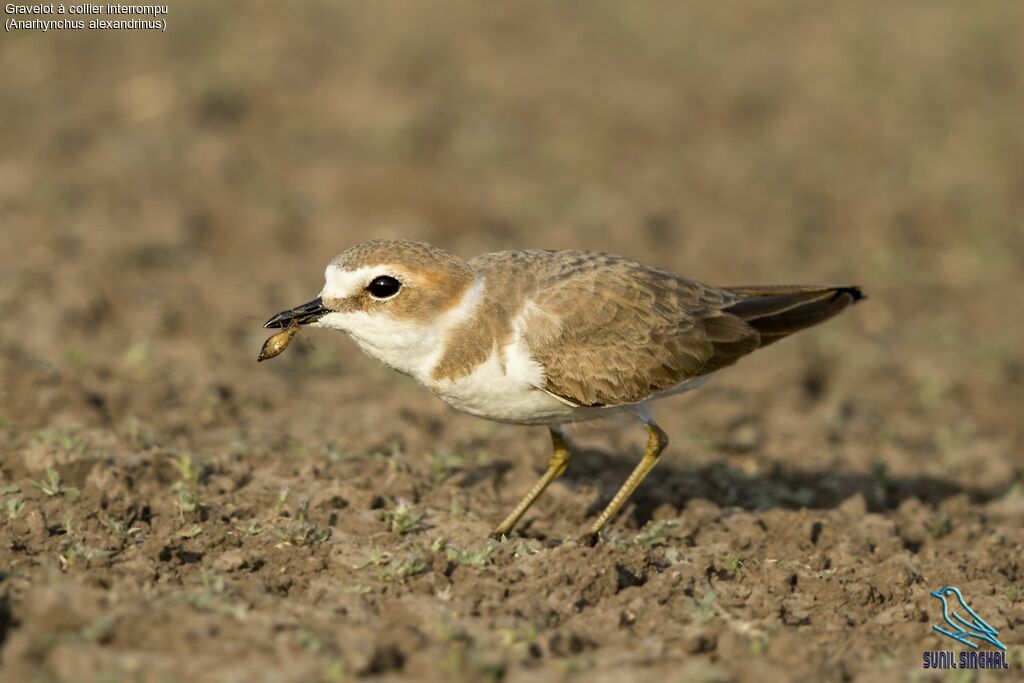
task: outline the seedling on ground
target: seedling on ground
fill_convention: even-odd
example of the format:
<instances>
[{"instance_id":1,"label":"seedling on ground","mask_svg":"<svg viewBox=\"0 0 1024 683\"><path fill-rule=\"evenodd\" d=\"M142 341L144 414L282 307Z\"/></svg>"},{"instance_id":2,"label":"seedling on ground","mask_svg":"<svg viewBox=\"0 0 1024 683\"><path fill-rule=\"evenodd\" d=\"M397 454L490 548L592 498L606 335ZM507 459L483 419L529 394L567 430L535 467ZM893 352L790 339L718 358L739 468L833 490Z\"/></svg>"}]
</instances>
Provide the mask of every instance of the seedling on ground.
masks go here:
<instances>
[{"instance_id":1,"label":"seedling on ground","mask_svg":"<svg viewBox=\"0 0 1024 683\"><path fill-rule=\"evenodd\" d=\"M541 548L530 545L528 542L520 541L516 546L513 555L515 559L520 559L527 556L537 554L541 552Z\"/></svg>"},{"instance_id":2,"label":"seedling on ground","mask_svg":"<svg viewBox=\"0 0 1024 683\"><path fill-rule=\"evenodd\" d=\"M483 570L491 564L490 556L498 545L495 541L491 540L482 548L475 550L468 548L460 548L441 539L438 540L442 542L437 550L442 550L448 560L458 563L460 565L470 567L479 571Z\"/></svg>"},{"instance_id":3,"label":"seedling on ground","mask_svg":"<svg viewBox=\"0 0 1024 683\"><path fill-rule=\"evenodd\" d=\"M387 560L387 554L380 548L375 546L371 549L366 561L352 565L353 569L359 570L371 565L383 565Z\"/></svg>"},{"instance_id":4,"label":"seedling on ground","mask_svg":"<svg viewBox=\"0 0 1024 683\"><path fill-rule=\"evenodd\" d=\"M229 616L238 621L244 621L248 615L249 607L245 602L229 600L234 594L223 577L204 573L200 578L200 589L186 592L183 597L186 604L200 612L218 612Z\"/></svg>"},{"instance_id":5,"label":"seedling on ground","mask_svg":"<svg viewBox=\"0 0 1024 683\"><path fill-rule=\"evenodd\" d=\"M390 531L404 535L423 529L422 522L424 515L417 512L404 501L400 500L395 508L384 512L384 520Z\"/></svg>"},{"instance_id":6,"label":"seedling on ground","mask_svg":"<svg viewBox=\"0 0 1024 683\"><path fill-rule=\"evenodd\" d=\"M635 545L652 547L666 544L671 530L679 526L678 522L674 520L658 520L649 524L638 534L634 538Z\"/></svg>"},{"instance_id":7,"label":"seedling on ground","mask_svg":"<svg viewBox=\"0 0 1024 683\"><path fill-rule=\"evenodd\" d=\"M87 442L82 438L69 429L54 427L45 427L34 431L32 435L34 440L40 443L57 448L62 451L78 454L84 454L88 447Z\"/></svg>"},{"instance_id":8,"label":"seedling on ground","mask_svg":"<svg viewBox=\"0 0 1024 683\"><path fill-rule=\"evenodd\" d=\"M309 520L308 515L309 499L305 499L298 507L295 519L274 529L273 534L279 540L278 547L293 546L312 546L323 542L330 538L331 532L327 529L319 529L316 524Z\"/></svg>"},{"instance_id":9,"label":"seedling on ground","mask_svg":"<svg viewBox=\"0 0 1024 683\"><path fill-rule=\"evenodd\" d=\"M735 554L728 554L723 557L723 563L730 569L733 574L736 574L743 570L745 565L743 558Z\"/></svg>"},{"instance_id":10,"label":"seedling on ground","mask_svg":"<svg viewBox=\"0 0 1024 683\"><path fill-rule=\"evenodd\" d=\"M948 514L940 511L935 514L925 525L926 530L929 535L934 538L940 538L948 534L952 531L952 521Z\"/></svg>"},{"instance_id":11,"label":"seedling on ground","mask_svg":"<svg viewBox=\"0 0 1024 683\"><path fill-rule=\"evenodd\" d=\"M5 498L3 506L7 518L12 520L18 518L24 509L24 502L16 498Z\"/></svg>"},{"instance_id":12,"label":"seedling on ground","mask_svg":"<svg viewBox=\"0 0 1024 683\"><path fill-rule=\"evenodd\" d=\"M63 485L60 474L52 467L47 467L45 480L39 481L31 481L32 486L40 490L46 495L50 497L58 496L71 497L77 497L80 493L79 488Z\"/></svg>"},{"instance_id":13,"label":"seedling on ground","mask_svg":"<svg viewBox=\"0 0 1024 683\"><path fill-rule=\"evenodd\" d=\"M285 505L287 502L290 492L287 487L283 487L279 492L275 500L273 511L273 517L280 517Z\"/></svg>"},{"instance_id":14,"label":"seedling on ground","mask_svg":"<svg viewBox=\"0 0 1024 683\"><path fill-rule=\"evenodd\" d=\"M363 562L353 565L354 569L358 570L373 566L379 567L378 574L379 579L390 581L401 580L420 574L428 568L422 559L423 553L419 548L415 549L408 555L402 558L392 558L380 548L375 547L370 550L370 555Z\"/></svg>"},{"instance_id":15,"label":"seedling on ground","mask_svg":"<svg viewBox=\"0 0 1024 683\"><path fill-rule=\"evenodd\" d=\"M465 455L459 452L445 451L432 453L430 465L431 475L435 482L440 483L447 479L455 473L462 470L466 460Z\"/></svg>"},{"instance_id":16,"label":"seedling on ground","mask_svg":"<svg viewBox=\"0 0 1024 683\"><path fill-rule=\"evenodd\" d=\"M84 563L87 568L91 566L91 562L95 559L108 557L114 554L112 551L87 547L83 545L76 540L70 537L61 544L61 550L58 556L59 563L62 571L67 571L80 563Z\"/></svg>"},{"instance_id":17,"label":"seedling on ground","mask_svg":"<svg viewBox=\"0 0 1024 683\"><path fill-rule=\"evenodd\" d=\"M193 512L204 505L198 486L201 474L199 469L195 467L191 455L184 453L173 463L180 473L180 480L171 487L176 496L175 504L179 511L179 515L184 519L184 514Z\"/></svg>"},{"instance_id":18,"label":"seedling on ground","mask_svg":"<svg viewBox=\"0 0 1024 683\"><path fill-rule=\"evenodd\" d=\"M717 596L713 590L708 590L699 601L694 601L687 605L688 609L698 614L704 622L709 621L716 615L715 603Z\"/></svg>"},{"instance_id":19,"label":"seedling on ground","mask_svg":"<svg viewBox=\"0 0 1024 683\"><path fill-rule=\"evenodd\" d=\"M141 541L143 536L141 528L137 527L130 527L123 522L113 519L105 519L100 518L101 523L119 539L123 541Z\"/></svg>"},{"instance_id":20,"label":"seedling on ground","mask_svg":"<svg viewBox=\"0 0 1024 683\"><path fill-rule=\"evenodd\" d=\"M182 534L182 538L187 539L191 539L196 537L203 533L203 528L200 524L196 524Z\"/></svg>"},{"instance_id":21,"label":"seedling on ground","mask_svg":"<svg viewBox=\"0 0 1024 683\"><path fill-rule=\"evenodd\" d=\"M450 502L449 511L452 516L463 518L469 520L474 520L478 519L476 515L461 503L460 499L453 497Z\"/></svg>"}]
</instances>

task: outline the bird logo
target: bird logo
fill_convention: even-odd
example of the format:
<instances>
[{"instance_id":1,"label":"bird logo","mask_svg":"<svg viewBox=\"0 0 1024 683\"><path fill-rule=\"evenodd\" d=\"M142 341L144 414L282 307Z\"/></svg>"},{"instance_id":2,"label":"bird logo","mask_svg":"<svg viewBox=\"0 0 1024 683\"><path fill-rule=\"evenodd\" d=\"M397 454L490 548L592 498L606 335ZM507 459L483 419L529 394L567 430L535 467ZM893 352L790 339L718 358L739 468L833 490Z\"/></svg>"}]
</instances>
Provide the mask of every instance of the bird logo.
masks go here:
<instances>
[{"instance_id":1,"label":"bird logo","mask_svg":"<svg viewBox=\"0 0 1024 683\"><path fill-rule=\"evenodd\" d=\"M942 604L943 618L951 631L933 624L934 630L962 643L976 650L980 645L970 639L975 639L986 642L1004 651L1008 648L997 638L998 631L968 606L959 589L951 586L947 586L931 593L933 597L939 599Z\"/></svg>"}]
</instances>

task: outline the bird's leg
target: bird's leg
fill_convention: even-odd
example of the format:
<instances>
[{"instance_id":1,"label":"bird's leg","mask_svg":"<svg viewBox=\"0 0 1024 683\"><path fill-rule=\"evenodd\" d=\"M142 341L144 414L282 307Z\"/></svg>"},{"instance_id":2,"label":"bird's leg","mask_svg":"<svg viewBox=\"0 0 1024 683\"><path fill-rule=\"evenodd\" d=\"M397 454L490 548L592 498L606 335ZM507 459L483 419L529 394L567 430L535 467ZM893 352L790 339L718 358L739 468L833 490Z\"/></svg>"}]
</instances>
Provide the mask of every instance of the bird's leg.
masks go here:
<instances>
[{"instance_id":1,"label":"bird's leg","mask_svg":"<svg viewBox=\"0 0 1024 683\"><path fill-rule=\"evenodd\" d=\"M570 456L570 452L560 428L556 426L550 428L553 447L553 452L549 460L547 471L498 527L492 533L492 537L498 539L508 535L521 517L543 492L551 482L564 473L567 467Z\"/></svg>"},{"instance_id":2,"label":"bird's leg","mask_svg":"<svg viewBox=\"0 0 1024 683\"><path fill-rule=\"evenodd\" d=\"M601 530L619 510L655 465L661 453L668 444L668 438L664 431L648 415L644 420L648 430L648 440L645 452L643 457L614 497L591 526L587 533L579 539L582 544L593 546L597 541Z\"/></svg>"}]
</instances>

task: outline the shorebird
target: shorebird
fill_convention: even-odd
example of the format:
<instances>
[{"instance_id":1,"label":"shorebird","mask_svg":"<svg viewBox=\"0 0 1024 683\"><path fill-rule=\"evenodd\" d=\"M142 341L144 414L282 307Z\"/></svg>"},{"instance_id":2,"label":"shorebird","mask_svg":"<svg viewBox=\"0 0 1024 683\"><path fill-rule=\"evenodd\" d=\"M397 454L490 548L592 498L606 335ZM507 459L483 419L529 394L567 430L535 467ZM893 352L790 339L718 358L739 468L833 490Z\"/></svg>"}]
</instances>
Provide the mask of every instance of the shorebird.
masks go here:
<instances>
[{"instance_id":1,"label":"shorebird","mask_svg":"<svg viewBox=\"0 0 1024 683\"><path fill-rule=\"evenodd\" d=\"M294 331L299 324L344 331L369 355L416 380L457 410L498 422L549 426L553 449L545 474L492 533L496 537L506 537L529 507L567 467L571 456L561 425L626 411L645 423L648 433L645 455L581 540L591 544L658 461L669 440L647 409L650 401L698 387L712 374L759 348L832 317L863 297L858 286L767 286L713 287L618 256L581 251L529 250L489 253L467 261L432 245L410 241L372 240L349 248L327 264L322 292L310 302L274 315L264 326ZM291 337L281 332L267 343L275 348L266 358L282 351Z\"/></svg>"}]
</instances>

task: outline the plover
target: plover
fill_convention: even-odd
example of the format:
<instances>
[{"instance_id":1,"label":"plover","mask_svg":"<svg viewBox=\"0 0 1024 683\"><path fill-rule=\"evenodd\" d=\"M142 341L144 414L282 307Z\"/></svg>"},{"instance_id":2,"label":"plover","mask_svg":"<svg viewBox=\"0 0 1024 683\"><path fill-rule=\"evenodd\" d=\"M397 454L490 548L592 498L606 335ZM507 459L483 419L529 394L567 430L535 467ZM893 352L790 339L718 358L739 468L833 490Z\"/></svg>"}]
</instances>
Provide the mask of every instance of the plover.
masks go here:
<instances>
[{"instance_id":1,"label":"plover","mask_svg":"<svg viewBox=\"0 0 1024 683\"><path fill-rule=\"evenodd\" d=\"M489 253L467 261L431 245L412 241L372 240L347 249L328 264L320 297L274 316L264 326L294 330L297 323L346 332L364 352L416 380L457 410L498 422L549 426L553 448L546 472L493 533L505 537L546 487L566 470L571 455L561 425L626 411L641 419L649 433L643 457L623 485L582 537L592 543L653 467L669 441L648 410L650 401L700 386L712 374L757 349L830 318L863 297L859 287L797 285L713 287L618 256L581 251L529 250Z\"/></svg>"}]
</instances>

